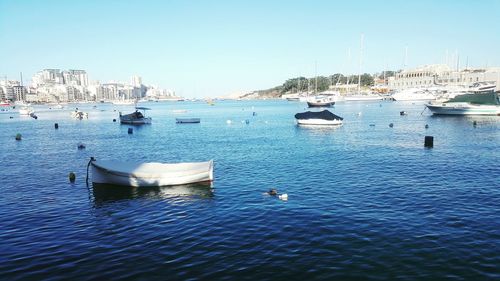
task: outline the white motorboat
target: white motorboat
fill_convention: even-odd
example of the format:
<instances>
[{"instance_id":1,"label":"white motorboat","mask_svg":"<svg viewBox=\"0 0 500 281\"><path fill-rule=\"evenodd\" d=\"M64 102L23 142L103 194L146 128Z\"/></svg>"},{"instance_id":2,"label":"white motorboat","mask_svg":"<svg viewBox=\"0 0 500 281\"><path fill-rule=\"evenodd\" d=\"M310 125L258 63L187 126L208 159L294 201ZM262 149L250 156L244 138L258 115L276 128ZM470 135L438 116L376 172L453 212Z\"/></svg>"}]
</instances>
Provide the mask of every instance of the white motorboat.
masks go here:
<instances>
[{"instance_id":1,"label":"white motorboat","mask_svg":"<svg viewBox=\"0 0 500 281\"><path fill-rule=\"evenodd\" d=\"M471 93L457 96L445 102L435 103L429 103L425 105L433 114L438 115L500 115L500 101L497 93L491 92L484 92L482 93Z\"/></svg>"},{"instance_id":2,"label":"white motorboat","mask_svg":"<svg viewBox=\"0 0 500 281\"><path fill-rule=\"evenodd\" d=\"M112 104L117 105L133 105L137 102L134 100L131 99L127 100L114 100L113 99Z\"/></svg>"},{"instance_id":3,"label":"white motorboat","mask_svg":"<svg viewBox=\"0 0 500 281\"><path fill-rule=\"evenodd\" d=\"M343 118L338 116L327 110L324 110L319 112L313 112L309 111L295 114L295 117L298 125L303 125L324 126L338 126L343 124Z\"/></svg>"},{"instance_id":4,"label":"white motorboat","mask_svg":"<svg viewBox=\"0 0 500 281\"><path fill-rule=\"evenodd\" d=\"M492 82L476 82L469 86L469 90L472 92L479 93L490 93L495 91L496 87L496 83Z\"/></svg>"},{"instance_id":5,"label":"white motorboat","mask_svg":"<svg viewBox=\"0 0 500 281\"><path fill-rule=\"evenodd\" d=\"M141 107L136 107L136 111L132 113L123 115L122 114L121 112L119 113L120 123L123 124L141 125L142 124L151 124L153 118L149 117L145 117L145 113L147 109L148 110L151 108ZM142 110L144 113L143 113L138 110Z\"/></svg>"},{"instance_id":6,"label":"white motorboat","mask_svg":"<svg viewBox=\"0 0 500 281\"><path fill-rule=\"evenodd\" d=\"M88 113L83 112L79 110L74 110L76 111L71 112L71 116L76 119L82 120L84 118L88 119Z\"/></svg>"},{"instance_id":7,"label":"white motorboat","mask_svg":"<svg viewBox=\"0 0 500 281\"><path fill-rule=\"evenodd\" d=\"M378 95L368 94L361 94L357 95L348 95L344 97L344 100L347 101L376 101L383 100L383 97Z\"/></svg>"},{"instance_id":8,"label":"white motorboat","mask_svg":"<svg viewBox=\"0 0 500 281\"><path fill-rule=\"evenodd\" d=\"M33 108L28 106L24 106L19 109L19 114L22 115L29 115L35 112Z\"/></svg>"},{"instance_id":9,"label":"white motorboat","mask_svg":"<svg viewBox=\"0 0 500 281\"><path fill-rule=\"evenodd\" d=\"M432 93L432 92L425 89L409 88L411 89L407 89L397 92L391 96L395 101L426 101L435 100L437 96Z\"/></svg>"},{"instance_id":10,"label":"white motorboat","mask_svg":"<svg viewBox=\"0 0 500 281\"><path fill-rule=\"evenodd\" d=\"M179 163L139 163L112 161L97 161L93 157L89 163L91 167L92 183L99 184L106 184L137 187L168 186L207 182L212 182L214 178L213 173L214 164L212 160L205 162Z\"/></svg>"},{"instance_id":11,"label":"white motorboat","mask_svg":"<svg viewBox=\"0 0 500 281\"><path fill-rule=\"evenodd\" d=\"M307 102L308 107L332 107L335 103L335 97L323 96L315 96L308 99Z\"/></svg>"}]
</instances>

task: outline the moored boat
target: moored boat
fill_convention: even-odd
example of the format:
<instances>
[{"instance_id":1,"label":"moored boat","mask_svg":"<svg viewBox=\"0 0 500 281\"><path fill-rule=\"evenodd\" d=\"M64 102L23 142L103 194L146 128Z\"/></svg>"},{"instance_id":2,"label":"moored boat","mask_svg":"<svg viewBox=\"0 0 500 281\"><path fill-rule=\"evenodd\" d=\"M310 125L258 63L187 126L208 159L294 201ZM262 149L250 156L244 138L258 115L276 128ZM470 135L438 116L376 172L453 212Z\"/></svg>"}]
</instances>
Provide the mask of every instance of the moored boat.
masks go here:
<instances>
[{"instance_id":1,"label":"moored boat","mask_svg":"<svg viewBox=\"0 0 500 281\"><path fill-rule=\"evenodd\" d=\"M141 163L110 161L97 161L93 157L89 163L91 169L92 183L99 184L105 184L140 187L157 186L170 186L214 181L213 180L213 160L202 162L180 163Z\"/></svg>"},{"instance_id":2,"label":"moored boat","mask_svg":"<svg viewBox=\"0 0 500 281\"><path fill-rule=\"evenodd\" d=\"M111 104L118 105L132 105L136 103L136 101L132 99L127 99L129 100L123 99L125 100L116 100L110 101L113 103Z\"/></svg>"},{"instance_id":3,"label":"moored boat","mask_svg":"<svg viewBox=\"0 0 500 281\"><path fill-rule=\"evenodd\" d=\"M313 112L309 111L295 114L295 117L298 125L310 125L331 126L338 126L343 124L343 118L334 114L328 110L324 110L319 112Z\"/></svg>"},{"instance_id":4,"label":"moored boat","mask_svg":"<svg viewBox=\"0 0 500 281\"><path fill-rule=\"evenodd\" d=\"M150 117L146 117L145 114L146 110L148 110L151 108L141 107L136 107L136 111L132 113L123 115L121 112L119 113L120 123L123 124L141 125L142 124L151 124L152 120L152 118ZM145 113L143 113L138 110L141 110Z\"/></svg>"},{"instance_id":5,"label":"moored boat","mask_svg":"<svg viewBox=\"0 0 500 281\"><path fill-rule=\"evenodd\" d=\"M347 101L378 101L383 100L383 97L379 95L369 94L361 94L357 95L348 95L344 97L344 100Z\"/></svg>"},{"instance_id":6,"label":"moored boat","mask_svg":"<svg viewBox=\"0 0 500 281\"><path fill-rule=\"evenodd\" d=\"M405 89L401 91L395 93L390 97L396 101L427 101L434 100L436 99L436 95L432 94L434 93L425 89L411 88L409 89Z\"/></svg>"},{"instance_id":7,"label":"moored boat","mask_svg":"<svg viewBox=\"0 0 500 281\"><path fill-rule=\"evenodd\" d=\"M34 113L34 109L32 107L24 106L19 109L19 114L22 115L29 115L33 113Z\"/></svg>"},{"instance_id":8,"label":"moored boat","mask_svg":"<svg viewBox=\"0 0 500 281\"><path fill-rule=\"evenodd\" d=\"M79 110L74 110L76 111L71 112L71 116L76 119L82 120L83 118L87 118L88 120L88 113L83 112Z\"/></svg>"},{"instance_id":9,"label":"moored boat","mask_svg":"<svg viewBox=\"0 0 500 281\"><path fill-rule=\"evenodd\" d=\"M335 103L335 99L331 97L321 96L316 96L307 100L308 107L332 107Z\"/></svg>"},{"instance_id":10,"label":"moored boat","mask_svg":"<svg viewBox=\"0 0 500 281\"><path fill-rule=\"evenodd\" d=\"M176 118L176 123L200 123L200 118Z\"/></svg>"},{"instance_id":11,"label":"moored boat","mask_svg":"<svg viewBox=\"0 0 500 281\"><path fill-rule=\"evenodd\" d=\"M500 100L498 94L493 92L485 92L483 93L472 93L459 95L445 102L437 103L429 103L425 105L433 114L438 115L500 115Z\"/></svg>"}]
</instances>

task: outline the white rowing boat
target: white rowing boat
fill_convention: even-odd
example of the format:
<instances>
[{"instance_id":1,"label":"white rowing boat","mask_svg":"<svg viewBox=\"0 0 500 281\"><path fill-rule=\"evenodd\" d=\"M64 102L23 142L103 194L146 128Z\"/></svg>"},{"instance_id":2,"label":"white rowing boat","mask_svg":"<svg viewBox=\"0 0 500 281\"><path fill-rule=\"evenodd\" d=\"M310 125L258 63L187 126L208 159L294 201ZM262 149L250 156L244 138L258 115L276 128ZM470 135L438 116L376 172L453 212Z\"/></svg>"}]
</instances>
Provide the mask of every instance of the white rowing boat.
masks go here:
<instances>
[{"instance_id":1,"label":"white rowing boat","mask_svg":"<svg viewBox=\"0 0 500 281\"><path fill-rule=\"evenodd\" d=\"M142 187L149 186L170 186L213 181L213 160L205 162L179 163L137 163L113 161L98 161L92 158L89 164L91 166L92 182L98 184L108 184L126 186Z\"/></svg>"}]
</instances>

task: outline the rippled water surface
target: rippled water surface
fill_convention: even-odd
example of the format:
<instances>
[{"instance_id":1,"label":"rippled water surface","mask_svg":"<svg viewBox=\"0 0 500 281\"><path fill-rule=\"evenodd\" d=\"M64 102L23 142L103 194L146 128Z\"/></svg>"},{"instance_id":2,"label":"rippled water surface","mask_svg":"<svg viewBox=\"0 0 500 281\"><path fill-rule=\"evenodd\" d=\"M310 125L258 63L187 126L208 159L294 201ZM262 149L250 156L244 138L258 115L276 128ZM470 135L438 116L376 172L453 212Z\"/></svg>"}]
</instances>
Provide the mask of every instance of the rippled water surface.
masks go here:
<instances>
[{"instance_id":1,"label":"rippled water surface","mask_svg":"<svg viewBox=\"0 0 500 281\"><path fill-rule=\"evenodd\" d=\"M293 115L304 110L304 104L284 101L222 101L213 106L199 102L148 103L153 124L133 128L133 134L127 134L128 126L112 122L120 109L128 113L132 108L103 104L71 105L65 110L50 109L46 106L35 107L39 119L21 117L14 111L0 112L1 165L0 174L0 280L186 280L190 279L233 280L323 280L414 279L500 280L500 188L499 171L500 117L432 117L422 104L390 102L338 103L332 111L345 118L342 128L297 128ZM194 185L190 186L151 188L122 188L85 185L86 167L90 155L100 159L130 160L145 162L182 162L215 160L215 181L212 187ZM89 113L89 120L72 120L69 112L76 106ZM283 201L265 194L271 187L289 195L289 201ZM201 124L175 124L175 117L200 117ZM423 144L425 135L434 136L434 149L424 149ZM68 182L68 172L75 172L77 179L73 185ZM87 145L85 150L76 149L79 141ZM13 140L17 132L22 134L22 141ZM409 112L405 117L398 114L401 110Z\"/></svg>"}]
</instances>

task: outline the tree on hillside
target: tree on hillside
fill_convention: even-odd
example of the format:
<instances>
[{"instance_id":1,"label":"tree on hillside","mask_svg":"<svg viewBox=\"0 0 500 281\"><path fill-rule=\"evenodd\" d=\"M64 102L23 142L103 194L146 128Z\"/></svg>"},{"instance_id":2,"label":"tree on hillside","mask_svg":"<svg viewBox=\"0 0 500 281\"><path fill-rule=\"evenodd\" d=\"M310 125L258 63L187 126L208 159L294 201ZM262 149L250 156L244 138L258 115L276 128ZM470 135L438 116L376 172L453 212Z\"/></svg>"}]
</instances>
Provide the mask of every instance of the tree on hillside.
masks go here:
<instances>
[{"instance_id":1,"label":"tree on hillside","mask_svg":"<svg viewBox=\"0 0 500 281\"><path fill-rule=\"evenodd\" d=\"M365 74L361 75L360 82L361 86L373 86L374 84L374 80L373 76L367 73L363 73Z\"/></svg>"}]
</instances>

